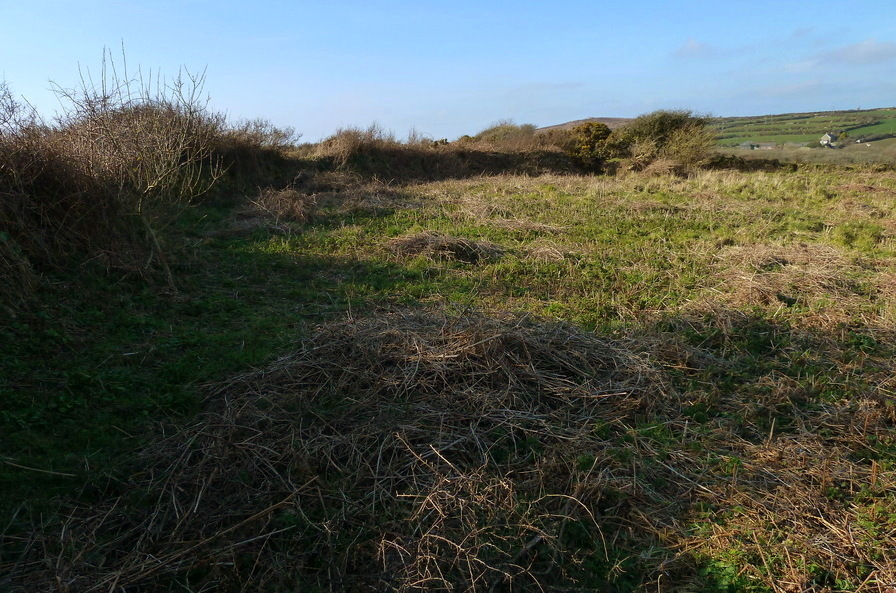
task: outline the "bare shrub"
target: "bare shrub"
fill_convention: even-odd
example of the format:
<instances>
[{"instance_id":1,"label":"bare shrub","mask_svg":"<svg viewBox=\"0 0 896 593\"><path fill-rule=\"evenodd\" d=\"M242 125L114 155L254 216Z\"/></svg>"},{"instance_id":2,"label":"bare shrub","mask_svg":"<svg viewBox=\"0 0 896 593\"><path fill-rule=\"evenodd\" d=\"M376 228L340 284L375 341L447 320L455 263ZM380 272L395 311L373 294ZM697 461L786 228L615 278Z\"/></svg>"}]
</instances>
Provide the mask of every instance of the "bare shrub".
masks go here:
<instances>
[{"instance_id":1,"label":"bare shrub","mask_svg":"<svg viewBox=\"0 0 896 593\"><path fill-rule=\"evenodd\" d=\"M143 272L155 259L163 270L170 286L175 286L158 232L176 218L196 197L209 189L223 171L210 148L222 129L223 118L208 111L202 92L204 77L183 72L167 83L151 75L129 74L124 59L118 65L106 51L98 77L83 72L78 89L56 89L64 112L51 126L14 101L7 87L0 90L0 155L0 223L35 265L59 265L76 258L100 256L110 266Z\"/></svg>"},{"instance_id":2,"label":"bare shrub","mask_svg":"<svg viewBox=\"0 0 896 593\"><path fill-rule=\"evenodd\" d=\"M125 60L120 66L105 52L98 80L83 74L80 88L68 90L56 87L65 111L51 139L82 174L101 182L126 215L136 217L173 288L174 284L157 232L176 218L191 201L209 189L222 173L221 167L214 161L211 148L223 125L223 118L209 112L203 93L204 76L183 71L172 81L165 83L151 75L144 77L141 71L129 76Z\"/></svg>"},{"instance_id":3,"label":"bare shrub","mask_svg":"<svg viewBox=\"0 0 896 593\"><path fill-rule=\"evenodd\" d=\"M57 141L58 130L43 123L33 110L18 103L4 84L0 90L0 216L0 231L8 235L7 247L14 246L7 254L7 259L25 258L38 267L63 265L71 256L115 252L122 256L113 258L123 264L138 243L130 221L124 218L121 208L110 191L110 182L93 176L78 167L75 161Z\"/></svg>"},{"instance_id":4,"label":"bare shrub","mask_svg":"<svg viewBox=\"0 0 896 593\"><path fill-rule=\"evenodd\" d=\"M278 127L268 120L263 118L252 119L240 121L227 127L223 135L229 137L237 142L265 149L276 150L286 150L294 147L302 136L291 127Z\"/></svg>"}]
</instances>

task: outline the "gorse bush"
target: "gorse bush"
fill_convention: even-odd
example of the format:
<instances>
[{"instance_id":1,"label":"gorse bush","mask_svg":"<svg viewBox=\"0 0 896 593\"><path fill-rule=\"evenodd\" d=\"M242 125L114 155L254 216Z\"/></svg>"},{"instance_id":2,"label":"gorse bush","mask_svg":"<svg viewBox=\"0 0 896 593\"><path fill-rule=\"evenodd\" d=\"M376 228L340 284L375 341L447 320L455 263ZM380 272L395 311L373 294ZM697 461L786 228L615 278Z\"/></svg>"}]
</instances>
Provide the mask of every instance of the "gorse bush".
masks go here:
<instances>
[{"instance_id":1,"label":"gorse bush","mask_svg":"<svg viewBox=\"0 0 896 593\"><path fill-rule=\"evenodd\" d=\"M586 168L592 170L599 170L602 164L609 156L607 141L611 134L610 128L605 124L597 122L588 122L574 128L571 132L572 140L569 152Z\"/></svg>"}]
</instances>

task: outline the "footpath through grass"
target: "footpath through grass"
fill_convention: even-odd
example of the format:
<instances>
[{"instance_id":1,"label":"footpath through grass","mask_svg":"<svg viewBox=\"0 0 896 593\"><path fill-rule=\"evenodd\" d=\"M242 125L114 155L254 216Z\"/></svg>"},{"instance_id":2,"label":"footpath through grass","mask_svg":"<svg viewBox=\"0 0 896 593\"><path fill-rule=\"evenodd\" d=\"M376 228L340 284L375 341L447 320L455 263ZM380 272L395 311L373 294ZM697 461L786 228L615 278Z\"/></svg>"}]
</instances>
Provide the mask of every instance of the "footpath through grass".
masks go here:
<instances>
[{"instance_id":1,"label":"footpath through grass","mask_svg":"<svg viewBox=\"0 0 896 593\"><path fill-rule=\"evenodd\" d=\"M60 574L39 559L50 557L75 590L91 590L116 575L123 587L198 591L224 587L384 590L518 590L556 585L618 591L692 589L726 591L883 590L896 581L896 405L896 177L888 170L803 169L776 173L703 172L689 179L657 177L498 176L404 186L335 183L317 196L318 212L305 225L200 207L183 223L173 260L179 293L160 290L140 279L95 275L87 268L55 276L42 289L32 310L2 325L0 438L3 540L1 573L48 583ZM169 560L150 567L146 554Z\"/></svg>"}]
</instances>

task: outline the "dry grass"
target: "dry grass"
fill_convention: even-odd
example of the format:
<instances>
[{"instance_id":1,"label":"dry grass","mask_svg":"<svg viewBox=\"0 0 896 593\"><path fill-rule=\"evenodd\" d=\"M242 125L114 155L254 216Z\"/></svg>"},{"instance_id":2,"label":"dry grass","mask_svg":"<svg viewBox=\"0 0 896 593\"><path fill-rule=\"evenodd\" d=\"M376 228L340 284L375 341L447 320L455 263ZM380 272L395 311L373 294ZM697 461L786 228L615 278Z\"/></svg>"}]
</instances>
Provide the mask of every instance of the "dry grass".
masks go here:
<instances>
[{"instance_id":1,"label":"dry grass","mask_svg":"<svg viewBox=\"0 0 896 593\"><path fill-rule=\"evenodd\" d=\"M365 129L353 127L340 129L336 133L310 148L309 156L323 169L333 169L352 172L373 179L404 183L423 180L462 178L511 172L530 174L541 174L549 172L572 172L580 170L571 157L545 135L526 129L521 136L516 133L517 126L511 126L513 133L477 138L465 137L454 142L426 140L412 132L407 142L398 141L393 134L374 124Z\"/></svg>"},{"instance_id":2,"label":"dry grass","mask_svg":"<svg viewBox=\"0 0 896 593\"><path fill-rule=\"evenodd\" d=\"M743 443L736 455L737 464L732 467L732 487L723 499L728 517L707 525L704 531L681 542L682 547L720 558L728 557L746 578L760 582L776 593L831 590L837 579L846 579L871 591L889 591L896 579L896 508L890 495L896 487L894 475L873 458L857 461L857 451L867 451L868 443L891 443L896 409L880 394L830 405L804 417L795 433L776 435L773 426L765 443ZM778 396L798 398L798 386L782 377L769 377L769 385ZM819 438L818 432L837 434L833 439Z\"/></svg>"},{"instance_id":3,"label":"dry grass","mask_svg":"<svg viewBox=\"0 0 896 593\"><path fill-rule=\"evenodd\" d=\"M538 242L528 246L526 257L533 260L546 262L550 261L555 262L563 261L570 257L570 253L549 242Z\"/></svg>"},{"instance_id":4,"label":"dry grass","mask_svg":"<svg viewBox=\"0 0 896 593\"><path fill-rule=\"evenodd\" d=\"M480 276L535 289L515 301L500 292L498 307L519 306L524 297L586 323L600 301L580 299L601 280L621 274L599 289L619 300L611 339L564 324L516 315L410 310L383 311L320 326L288 355L259 370L208 387L205 412L189 426L162 428L128 480L92 497L97 506L67 512L63 529L43 528L19 563L1 566L15 592L55 588L63 591L156 590L507 591L640 590L661 591L887 592L896 578L896 503L893 464L896 405L893 259L885 244L834 247L836 224L851 221L857 209L830 191L832 175L706 173L686 178L632 174L624 178L507 176L428 184L415 190L342 172L314 176L302 187L347 226L323 224L308 231L330 239L310 254L395 265L416 256L484 263L482 267L439 265L439 276ZM389 302L446 301L450 283L376 293ZM850 187L838 190L887 214L887 192ZM490 269L495 245L463 238L477 222L506 248L506 258ZM391 240L395 229L447 228L452 217L460 223L453 234L419 233ZM345 275L355 286L395 280L391 271ZM872 186L887 187L893 179L856 176ZM503 232L517 230L551 233L542 238ZM346 228L364 240L351 244ZM532 280L543 270L550 281Z\"/></svg>"},{"instance_id":5,"label":"dry grass","mask_svg":"<svg viewBox=\"0 0 896 593\"><path fill-rule=\"evenodd\" d=\"M529 589L562 577L563 569L551 557L565 553L561 539L564 522L581 521L593 526L596 519L581 501L586 484L578 484L568 455L577 455L576 440L587 434L594 419L623 417L661 387L641 359L619 343L594 337L567 326L517 318L491 319L473 314L457 317L426 313L394 313L325 326L296 352L264 369L210 388L209 410L196 423L158 441L143 453L143 469L126 489L144 501L141 513L118 514L119 497L104 507L75 513L57 539L34 542L34 560L17 567L29 575L29 589L57 582L67 591L105 591L117 588L158 587L171 576L189 571L206 581L251 584L255 591L300 582L340 589L418 591ZM533 464L534 442L553 451Z\"/></svg>"},{"instance_id":6,"label":"dry grass","mask_svg":"<svg viewBox=\"0 0 896 593\"><path fill-rule=\"evenodd\" d=\"M891 446L896 414L892 401L892 364L881 366L879 384L858 397L801 406L804 385L773 371L759 380L767 388L763 399L746 402L733 393L716 393L713 408L723 414L709 423L696 423L685 413L709 394L676 392L663 369L710 369L724 362L669 335L635 340L604 339L563 324L522 317L397 311L325 325L291 354L265 368L209 387L207 410L193 425L162 435L142 453L142 470L103 506L73 512L64 529L34 540L30 553L11 572L21 591L54 586L63 591L170 588L174 582L229 589L276 590L298 586L361 591L559 591L611 582L633 566L665 592L660 575L674 575L674 587L709 588L713 574L726 570L778 592L821 590L819 583L842 578L881 593L896 576L896 513L893 472L876 461L878 448ZM763 428L754 423L769 409L788 424ZM701 577L695 568L708 562L717 572Z\"/></svg>"},{"instance_id":7,"label":"dry grass","mask_svg":"<svg viewBox=\"0 0 896 593\"><path fill-rule=\"evenodd\" d=\"M364 129L353 127L341 128L332 135L318 144L312 153L314 157L332 159L337 168L344 168L357 156L373 150L393 149L401 145L393 135L374 123Z\"/></svg>"},{"instance_id":8,"label":"dry grass","mask_svg":"<svg viewBox=\"0 0 896 593\"><path fill-rule=\"evenodd\" d=\"M496 244L486 241L476 241L463 238L447 236L430 231L426 231L407 236L395 238L389 241L389 249L394 253L402 257L412 257L421 255L435 259L446 259L472 263L496 259L502 255L503 249Z\"/></svg>"},{"instance_id":9,"label":"dry grass","mask_svg":"<svg viewBox=\"0 0 896 593\"><path fill-rule=\"evenodd\" d=\"M251 205L260 211L273 217L277 222L282 221L305 223L310 221L317 207L317 202L314 194L302 193L292 188L277 190L269 188L261 191L258 197L251 201Z\"/></svg>"},{"instance_id":10,"label":"dry grass","mask_svg":"<svg viewBox=\"0 0 896 593\"><path fill-rule=\"evenodd\" d=\"M797 243L775 246L766 244L725 247L717 256L715 277L719 282L707 290L705 297L694 302L690 306L699 308L710 302L730 307L757 307L768 310L771 314L796 305L810 309L815 314L803 316L803 322L829 328L861 317L871 323L872 296L880 290L852 279L854 271L862 268L847 259L839 249L830 246Z\"/></svg>"}]
</instances>

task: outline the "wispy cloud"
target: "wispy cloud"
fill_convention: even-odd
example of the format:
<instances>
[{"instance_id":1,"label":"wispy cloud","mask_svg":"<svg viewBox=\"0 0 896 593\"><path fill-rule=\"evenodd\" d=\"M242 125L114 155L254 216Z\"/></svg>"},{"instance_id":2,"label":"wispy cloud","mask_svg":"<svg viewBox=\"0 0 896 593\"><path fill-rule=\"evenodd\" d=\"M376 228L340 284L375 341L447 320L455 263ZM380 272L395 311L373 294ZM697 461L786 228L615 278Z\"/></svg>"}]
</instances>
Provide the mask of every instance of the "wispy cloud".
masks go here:
<instances>
[{"instance_id":1,"label":"wispy cloud","mask_svg":"<svg viewBox=\"0 0 896 593\"><path fill-rule=\"evenodd\" d=\"M868 40L861 42L839 47L812 55L803 60L786 64L783 67L786 72L797 74L820 71L826 67L861 66L868 66L892 62L896 62L896 43L880 42L873 40Z\"/></svg>"},{"instance_id":2,"label":"wispy cloud","mask_svg":"<svg viewBox=\"0 0 896 593\"><path fill-rule=\"evenodd\" d=\"M717 54L717 50L712 46L698 41L692 38L691 38L673 52L673 56L677 58L697 58L710 57Z\"/></svg>"},{"instance_id":3,"label":"wispy cloud","mask_svg":"<svg viewBox=\"0 0 896 593\"><path fill-rule=\"evenodd\" d=\"M806 81L804 82L772 86L764 88L759 91L761 95L766 97L781 98L807 96L818 92L824 88L824 84L820 81Z\"/></svg>"},{"instance_id":4,"label":"wispy cloud","mask_svg":"<svg viewBox=\"0 0 896 593\"><path fill-rule=\"evenodd\" d=\"M822 60L841 64L866 65L882 63L896 60L896 43L880 42L873 40L868 40L861 42L841 47L824 53L818 57Z\"/></svg>"}]
</instances>

